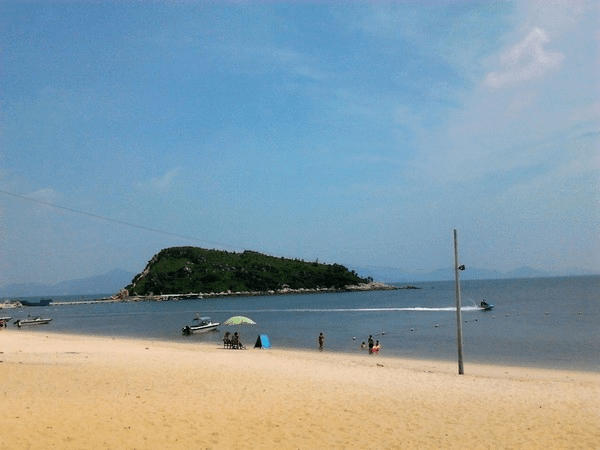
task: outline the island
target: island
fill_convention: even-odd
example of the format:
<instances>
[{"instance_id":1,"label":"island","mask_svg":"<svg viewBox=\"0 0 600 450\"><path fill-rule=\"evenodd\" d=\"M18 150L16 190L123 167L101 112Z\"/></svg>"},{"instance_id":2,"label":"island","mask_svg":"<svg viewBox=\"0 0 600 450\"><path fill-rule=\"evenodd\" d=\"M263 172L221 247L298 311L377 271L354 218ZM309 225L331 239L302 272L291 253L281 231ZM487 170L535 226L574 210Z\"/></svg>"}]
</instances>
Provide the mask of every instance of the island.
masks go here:
<instances>
[{"instance_id":1,"label":"island","mask_svg":"<svg viewBox=\"0 0 600 450\"><path fill-rule=\"evenodd\" d=\"M115 299L130 300L174 300L188 298L202 298L219 296L245 296L376 290L391 290L396 288L383 283L375 282L370 277L364 278L340 264L328 264L266 255L255 251L247 250L239 253L188 246L166 248L153 256L143 271L134 277L131 283L114 296Z\"/></svg>"}]
</instances>

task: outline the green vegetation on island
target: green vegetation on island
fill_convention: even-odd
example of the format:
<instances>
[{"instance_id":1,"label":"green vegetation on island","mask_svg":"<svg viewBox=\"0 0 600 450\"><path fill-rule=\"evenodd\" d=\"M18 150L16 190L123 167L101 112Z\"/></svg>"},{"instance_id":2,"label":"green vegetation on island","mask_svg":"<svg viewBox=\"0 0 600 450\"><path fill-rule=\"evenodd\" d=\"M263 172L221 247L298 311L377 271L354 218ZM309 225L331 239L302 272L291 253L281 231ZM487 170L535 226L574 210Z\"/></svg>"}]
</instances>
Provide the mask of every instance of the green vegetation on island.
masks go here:
<instances>
[{"instance_id":1,"label":"green vegetation on island","mask_svg":"<svg viewBox=\"0 0 600 450\"><path fill-rule=\"evenodd\" d=\"M192 293L238 293L273 292L323 289L342 290L356 288L372 282L372 278L361 278L354 272L339 264L327 264L270 256L249 250L239 253L191 247L173 247L162 250L151 259L142 273L138 274L126 288L129 294L142 296Z\"/></svg>"}]
</instances>

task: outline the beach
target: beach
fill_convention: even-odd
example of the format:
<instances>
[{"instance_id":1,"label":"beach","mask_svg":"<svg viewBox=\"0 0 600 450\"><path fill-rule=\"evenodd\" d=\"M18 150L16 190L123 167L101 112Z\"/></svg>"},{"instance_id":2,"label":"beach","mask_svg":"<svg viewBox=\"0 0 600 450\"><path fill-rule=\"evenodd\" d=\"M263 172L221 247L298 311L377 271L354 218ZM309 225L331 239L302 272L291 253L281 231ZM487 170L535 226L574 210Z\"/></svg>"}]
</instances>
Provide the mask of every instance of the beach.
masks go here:
<instances>
[{"instance_id":1,"label":"beach","mask_svg":"<svg viewBox=\"0 0 600 450\"><path fill-rule=\"evenodd\" d=\"M598 448L600 440L600 378L598 373L538 369L523 367L465 364L465 375L458 375L457 364L386 357L384 349L381 355L349 354L330 352L313 350L253 349L251 342L247 350L227 350L214 344L86 336L7 329L0 331L1 422L2 426L1 449L93 448L128 449L172 448L318 449L329 448L391 449L396 448Z\"/></svg>"}]
</instances>

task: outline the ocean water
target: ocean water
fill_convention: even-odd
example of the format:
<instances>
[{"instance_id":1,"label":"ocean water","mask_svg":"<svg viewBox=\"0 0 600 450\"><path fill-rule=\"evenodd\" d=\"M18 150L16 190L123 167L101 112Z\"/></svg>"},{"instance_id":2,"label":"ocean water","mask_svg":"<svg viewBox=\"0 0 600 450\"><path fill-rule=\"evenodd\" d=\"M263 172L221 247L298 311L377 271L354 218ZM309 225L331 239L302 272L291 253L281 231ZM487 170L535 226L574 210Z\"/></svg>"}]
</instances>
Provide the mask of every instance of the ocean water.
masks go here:
<instances>
[{"instance_id":1,"label":"ocean water","mask_svg":"<svg viewBox=\"0 0 600 450\"><path fill-rule=\"evenodd\" d=\"M36 307L0 311L17 319L32 315L53 317L51 324L19 329L25 333L56 332L143 338L150 341L161 340L213 343L220 347L224 331L239 331L245 345L252 348L259 333L267 334L273 347L316 349L318 334L324 332L326 351L360 353L360 343L372 335L382 344L381 355L373 357L396 356L424 359L457 360L457 331L454 282L426 282L414 284L422 289L407 290L225 298L160 302L114 303ZM461 281L463 349L464 366L476 362L593 371L600 371L600 276L470 281ZM192 322L196 312L221 322L234 315L247 315L258 324L233 327L220 326L218 331L189 336L182 335L181 328ZM493 311L482 311L474 306L483 298L495 305ZM76 301L82 297L55 297L53 301Z\"/></svg>"}]
</instances>

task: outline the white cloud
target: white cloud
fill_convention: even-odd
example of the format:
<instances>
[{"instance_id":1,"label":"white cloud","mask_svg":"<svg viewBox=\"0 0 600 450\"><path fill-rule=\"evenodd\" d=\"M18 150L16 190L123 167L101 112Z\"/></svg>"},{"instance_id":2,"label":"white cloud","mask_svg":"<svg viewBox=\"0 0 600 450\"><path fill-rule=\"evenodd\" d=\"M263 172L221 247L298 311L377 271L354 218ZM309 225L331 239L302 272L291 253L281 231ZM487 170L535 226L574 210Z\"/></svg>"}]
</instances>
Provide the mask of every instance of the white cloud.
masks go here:
<instances>
[{"instance_id":1,"label":"white cloud","mask_svg":"<svg viewBox=\"0 0 600 450\"><path fill-rule=\"evenodd\" d=\"M55 190L51 188L44 188L37 191L31 193L26 196L41 202L48 203L56 203L60 197L59 193Z\"/></svg>"},{"instance_id":2,"label":"white cloud","mask_svg":"<svg viewBox=\"0 0 600 450\"><path fill-rule=\"evenodd\" d=\"M522 30L527 30L535 27L539 27L543 29L554 38L559 37L563 35L572 33L575 28L579 27L586 16L593 17L597 12L598 6L596 0L552 0L551 2L543 0L531 0L514 3L517 9L525 19L522 25Z\"/></svg>"},{"instance_id":3,"label":"white cloud","mask_svg":"<svg viewBox=\"0 0 600 450\"><path fill-rule=\"evenodd\" d=\"M500 61L502 68L500 71L494 71L488 74L485 79L485 84L493 88L499 88L515 84L521 82L543 77L546 73L552 69L560 66L565 56L558 52L549 52L544 49L544 45L550 41L543 30L536 27L530 32L526 38L514 46L501 56Z\"/></svg>"},{"instance_id":4,"label":"white cloud","mask_svg":"<svg viewBox=\"0 0 600 450\"><path fill-rule=\"evenodd\" d=\"M168 171L163 175L158 177L153 178L145 182L141 182L136 185L140 189L150 191L158 191L162 192L167 190L171 188L175 180L181 171L181 167L177 167Z\"/></svg>"},{"instance_id":5,"label":"white cloud","mask_svg":"<svg viewBox=\"0 0 600 450\"><path fill-rule=\"evenodd\" d=\"M543 172L556 176L559 168L597 148L599 111L598 106L597 58L598 36L594 10L587 7L587 13L565 14L563 7L557 8L545 4L543 8L534 8L530 3L520 7L514 17L514 22L499 38L500 48L489 57L483 55L471 69L471 73L477 73L481 64L487 67L487 75L470 91L464 90L459 108L449 110L441 126L429 130L411 126L419 142L419 150L409 167L411 174L435 183L472 182L501 180L504 188L517 179Z\"/></svg>"}]
</instances>

